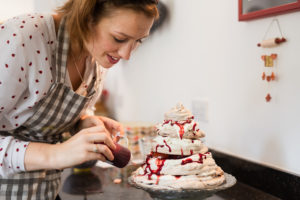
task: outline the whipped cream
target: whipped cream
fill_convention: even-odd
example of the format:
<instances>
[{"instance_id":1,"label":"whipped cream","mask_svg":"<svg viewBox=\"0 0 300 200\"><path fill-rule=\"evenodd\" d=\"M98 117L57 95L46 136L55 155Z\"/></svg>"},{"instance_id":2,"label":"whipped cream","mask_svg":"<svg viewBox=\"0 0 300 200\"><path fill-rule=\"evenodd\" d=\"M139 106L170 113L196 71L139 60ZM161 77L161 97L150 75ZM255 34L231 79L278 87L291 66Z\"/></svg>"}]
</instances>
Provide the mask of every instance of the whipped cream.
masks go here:
<instances>
[{"instance_id":1,"label":"whipped cream","mask_svg":"<svg viewBox=\"0 0 300 200\"><path fill-rule=\"evenodd\" d=\"M161 159L149 156L144 165L138 169L135 173L135 182L145 187L151 187L163 189L197 189L212 188L219 185L225 181L224 173L220 167L216 165L216 164L210 153L203 154L197 154L187 157L179 159Z\"/></svg>"},{"instance_id":2,"label":"whipped cream","mask_svg":"<svg viewBox=\"0 0 300 200\"><path fill-rule=\"evenodd\" d=\"M165 120L179 121L183 121L188 119L192 117L192 116L191 112L184 107L181 103L178 103L176 106L169 111L165 113L164 118L165 116Z\"/></svg>"},{"instance_id":3,"label":"whipped cream","mask_svg":"<svg viewBox=\"0 0 300 200\"><path fill-rule=\"evenodd\" d=\"M159 162L163 162L163 166L159 172L159 175L172 175L176 176L189 175L193 175L197 174L199 176L208 176L216 174L217 165L216 164L210 153L206 153L204 154L196 154L186 157L179 159L166 159L164 160L159 158L153 157L149 157L147 158L146 162L138 172L140 175L147 174L153 175L157 171L160 166Z\"/></svg>"},{"instance_id":4,"label":"whipped cream","mask_svg":"<svg viewBox=\"0 0 300 200\"><path fill-rule=\"evenodd\" d=\"M205 136L205 133L199 129L199 127L198 123L193 120L193 117L191 117L191 118L184 121L179 121L181 122L175 121L176 122L169 120L165 120L164 123L156 125L158 135L171 137L174 138L180 138L195 139L200 138Z\"/></svg>"},{"instance_id":5,"label":"whipped cream","mask_svg":"<svg viewBox=\"0 0 300 200\"><path fill-rule=\"evenodd\" d=\"M132 174L134 175L134 180L136 184L146 188L159 189L170 189L168 190L177 189L212 189L219 185L221 185L225 180L225 176L224 178L223 171L219 168L217 169L218 175L214 176L209 176L205 177L196 175L178 176L169 175L153 176L153 178L149 179L145 176L136 175L136 173Z\"/></svg>"},{"instance_id":6,"label":"whipped cream","mask_svg":"<svg viewBox=\"0 0 300 200\"><path fill-rule=\"evenodd\" d=\"M163 123L156 126L158 135L171 137L174 138L178 138L182 139L184 138L191 139L195 139L200 138L205 136L204 132L199 129L199 127L198 123L194 121L194 117L189 110L188 110L180 103L179 102L176 106L166 113L165 114L164 122Z\"/></svg>"},{"instance_id":7,"label":"whipped cream","mask_svg":"<svg viewBox=\"0 0 300 200\"><path fill-rule=\"evenodd\" d=\"M152 144L152 149L151 147L152 152L156 152L165 154L174 155L183 155L183 156L201 153L206 153L209 149L204 145L200 139L190 140L192 139L183 139L168 137L167 137L158 136L153 139Z\"/></svg>"}]
</instances>

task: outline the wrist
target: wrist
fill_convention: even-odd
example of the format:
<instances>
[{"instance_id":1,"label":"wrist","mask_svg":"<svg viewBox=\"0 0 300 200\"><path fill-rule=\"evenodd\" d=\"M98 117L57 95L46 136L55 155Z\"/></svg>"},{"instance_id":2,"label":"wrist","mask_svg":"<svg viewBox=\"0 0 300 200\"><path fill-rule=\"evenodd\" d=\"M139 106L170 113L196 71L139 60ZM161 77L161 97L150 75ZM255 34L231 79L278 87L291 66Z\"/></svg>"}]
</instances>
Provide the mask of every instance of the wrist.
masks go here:
<instances>
[{"instance_id":1,"label":"wrist","mask_svg":"<svg viewBox=\"0 0 300 200\"><path fill-rule=\"evenodd\" d=\"M53 144L35 143L33 142L28 145L25 155L25 158L24 163L26 171L38 170L45 169L56 169L55 165L56 161L55 150L55 145Z\"/></svg>"},{"instance_id":2,"label":"wrist","mask_svg":"<svg viewBox=\"0 0 300 200\"><path fill-rule=\"evenodd\" d=\"M59 153L60 145L62 144L52 144L48 149L47 161L45 161L49 164L47 165L52 169L60 169L64 168L59 164L63 163L60 161L60 157L61 153Z\"/></svg>"}]
</instances>

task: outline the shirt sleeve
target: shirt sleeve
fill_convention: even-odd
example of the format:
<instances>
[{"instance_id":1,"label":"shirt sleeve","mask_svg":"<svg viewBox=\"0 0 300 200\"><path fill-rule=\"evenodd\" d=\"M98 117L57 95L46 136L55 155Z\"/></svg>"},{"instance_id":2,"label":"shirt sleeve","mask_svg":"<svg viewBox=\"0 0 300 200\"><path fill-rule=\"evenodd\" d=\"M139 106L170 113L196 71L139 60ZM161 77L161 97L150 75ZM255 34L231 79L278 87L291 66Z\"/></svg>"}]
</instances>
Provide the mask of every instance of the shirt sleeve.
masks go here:
<instances>
[{"instance_id":1,"label":"shirt sleeve","mask_svg":"<svg viewBox=\"0 0 300 200\"><path fill-rule=\"evenodd\" d=\"M27 16L25 17L18 17L8 20L0 26L0 47L1 51L0 62L0 131L9 131L17 128L23 124L32 114L32 109L37 103L47 93L52 81L52 77L48 57L48 52L45 46L51 46L50 42L45 42L47 35L40 31L44 30L40 22L43 17L37 16ZM0 132L0 176L5 177L25 170L24 163L25 152L29 142L21 141L16 139L12 136L1 136Z\"/></svg>"},{"instance_id":2,"label":"shirt sleeve","mask_svg":"<svg viewBox=\"0 0 300 200\"><path fill-rule=\"evenodd\" d=\"M9 175L17 173L25 170L24 162L24 158L25 152L29 143L29 142L20 141L15 139L11 136L1 137L0 135L0 176L4 178L9 176Z\"/></svg>"},{"instance_id":3,"label":"shirt sleeve","mask_svg":"<svg viewBox=\"0 0 300 200\"><path fill-rule=\"evenodd\" d=\"M17 37L18 32L12 27L3 24L0 28L0 47L1 51L0 62L0 121L2 122L0 130L11 129L16 128L17 123L13 124L9 123L10 114L12 110L17 109L16 106L22 95L25 91L27 87L27 82L26 77L28 76L27 72L28 72L26 65L25 67L24 53L22 48L18 48L18 46L22 45L20 37ZM18 118L17 115L13 117ZM7 120L3 119L7 117Z\"/></svg>"},{"instance_id":4,"label":"shirt sleeve","mask_svg":"<svg viewBox=\"0 0 300 200\"><path fill-rule=\"evenodd\" d=\"M16 106L27 87L27 70L24 64L24 59L21 40L16 36L20 33L13 27L7 26L5 23L0 26L0 47L1 51L0 62L0 112L1 130L11 129L20 125L15 121L14 125L9 119L13 117L18 120L18 116L11 116L11 111L17 109ZM0 173L1 177L6 177L10 175L24 170L24 160L25 152L28 142L23 142L16 140L11 136L0 136Z\"/></svg>"}]
</instances>

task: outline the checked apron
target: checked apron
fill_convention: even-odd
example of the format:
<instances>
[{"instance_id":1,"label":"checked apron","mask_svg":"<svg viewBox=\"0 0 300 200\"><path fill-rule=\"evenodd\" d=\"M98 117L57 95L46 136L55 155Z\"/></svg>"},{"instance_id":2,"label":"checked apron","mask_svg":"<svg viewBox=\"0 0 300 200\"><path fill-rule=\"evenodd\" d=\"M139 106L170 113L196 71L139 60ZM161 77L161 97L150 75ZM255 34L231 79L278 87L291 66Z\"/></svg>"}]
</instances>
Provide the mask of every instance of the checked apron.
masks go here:
<instances>
[{"instance_id":1,"label":"checked apron","mask_svg":"<svg viewBox=\"0 0 300 200\"><path fill-rule=\"evenodd\" d=\"M69 37L67 32L65 29L65 19L63 19L60 24L56 46L55 69L54 73L55 81L51 86L47 94L33 109L35 109L34 114L21 126L15 130L7 131L1 131L0 135L9 136L14 136L14 138L26 141L49 143L54 144L62 141L62 136L63 132L68 131L78 120L83 112L95 96L96 90L100 88L100 75L96 73L96 76L88 87L86 96L82 96L74 92L71 88L66 85L66 79L67 67L66 67L69 44ZM4 179L0 178L0 199L11 200L54 200L58 193L61 179L61 170L41 170L37 171L23 172L11 175L10 177ZM95 63L94 68L98 67Z\"/></svg>"}]
</instances>

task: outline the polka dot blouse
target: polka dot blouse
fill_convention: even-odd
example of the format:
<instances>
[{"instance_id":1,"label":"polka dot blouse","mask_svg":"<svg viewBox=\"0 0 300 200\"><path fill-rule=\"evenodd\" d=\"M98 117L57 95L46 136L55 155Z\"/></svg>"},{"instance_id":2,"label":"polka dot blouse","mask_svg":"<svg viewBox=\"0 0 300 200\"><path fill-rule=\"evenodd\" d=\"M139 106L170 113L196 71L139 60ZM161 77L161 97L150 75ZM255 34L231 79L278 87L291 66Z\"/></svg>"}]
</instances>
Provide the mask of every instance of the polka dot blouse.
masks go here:
<instances>
[{"instance_id":1,"label":"polka dot blouse","mask_svg":"<svg viewBox=\"0 0 300 200\"><path fill-rule=\"evenodd\" d=\"M32 109L46 94L54 80L52 72L55 68L55 51L56 35L54 22L53 18L50 14L46 15L36 14L28 14L15 17L6 21L0 25L0 47L1 51L0 60L0 131L11 130L17 128L25 122L33 113ZM24 171L24 157L28 142L20 141L15 139L11 136L3 137L0 134L0 176L5 177L10 174Z\"/></svg>"}]
</instances>

